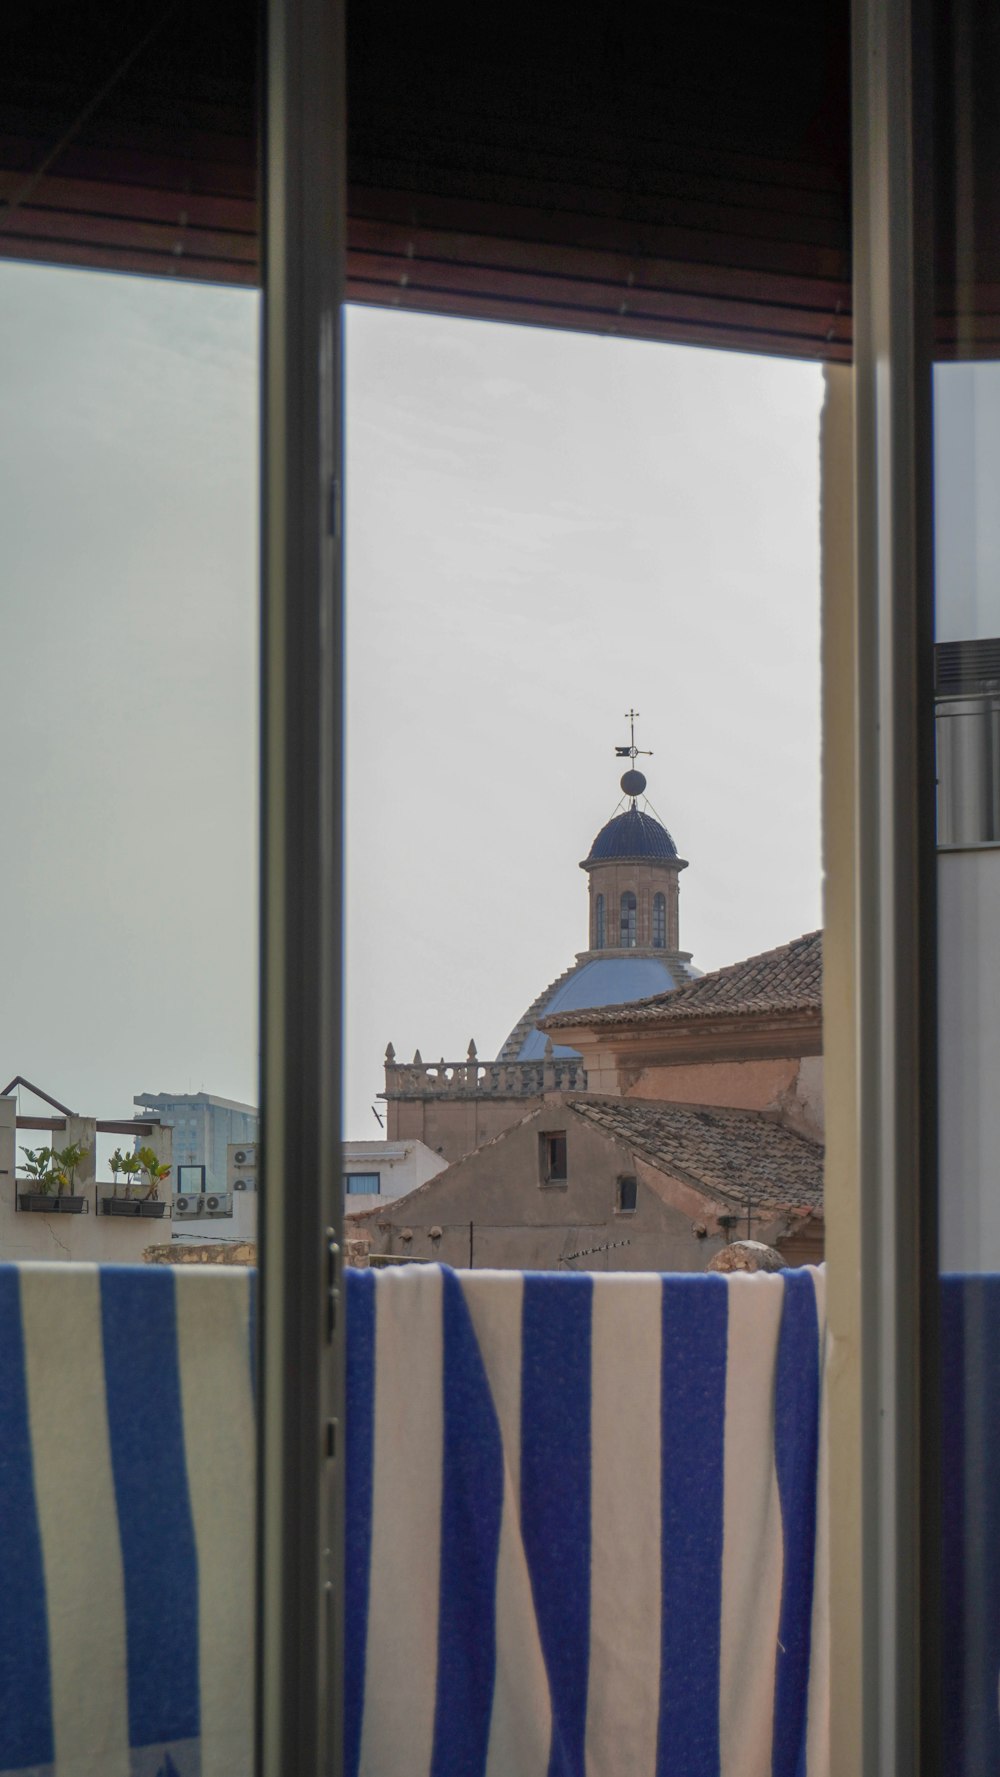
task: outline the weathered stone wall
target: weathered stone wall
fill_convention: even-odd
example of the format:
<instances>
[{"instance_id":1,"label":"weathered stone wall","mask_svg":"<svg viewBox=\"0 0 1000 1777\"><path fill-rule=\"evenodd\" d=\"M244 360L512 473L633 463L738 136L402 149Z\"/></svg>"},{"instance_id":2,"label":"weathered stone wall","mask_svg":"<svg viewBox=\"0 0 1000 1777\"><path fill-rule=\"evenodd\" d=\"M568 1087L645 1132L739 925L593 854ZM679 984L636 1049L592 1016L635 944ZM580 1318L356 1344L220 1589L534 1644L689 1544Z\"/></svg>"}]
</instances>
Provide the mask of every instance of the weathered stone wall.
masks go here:
<instances>
[{"instance_id":1,"label":"weathered stone wall","mask_svg":"<svg viewBox=\"0 0 1000 1777\"><path fill-rule=\"evenodd\" d=\"M593 1083L592 1089L631 1098L776 1112L787 1126L814 1140L824 1140L823 1067L822 1056L783 1058L760 1057L744 1060L707 1061L676 1065L651 1064L640 1069L623 1069L610 1055L604 1068L588 1057L588 1077Z\"/></svg>"},{"instance_id":2,"label":"weathered stone wall","mask_svg":"<svg viewBox=\"0 0 1000 1777\"><path fill-rule=\"evenodd\" d=\"M146 1262L152 1264L206 1264L248 1266L255 1267L257 1263L257 1248L255 1243L248 1242L224 1241L201 1243L175 1241L148 1246L143 1255Z\"/></svg>"}]
</instances>

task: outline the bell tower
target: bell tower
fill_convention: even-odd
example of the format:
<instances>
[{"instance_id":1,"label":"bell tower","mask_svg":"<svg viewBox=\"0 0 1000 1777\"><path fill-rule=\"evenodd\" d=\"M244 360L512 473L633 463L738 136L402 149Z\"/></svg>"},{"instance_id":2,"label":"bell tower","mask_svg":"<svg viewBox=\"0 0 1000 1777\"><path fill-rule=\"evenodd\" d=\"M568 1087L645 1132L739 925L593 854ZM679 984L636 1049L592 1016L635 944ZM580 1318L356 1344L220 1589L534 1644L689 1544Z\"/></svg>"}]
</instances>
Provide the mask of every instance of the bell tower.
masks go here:
<instances>
[{"instance_id":1,"label":"bell tower","mask_svg":"<svg viewBox=\"0 0 1000 1777\"><path fill-rule=\"evenodd\" d=\"M630 760L619 782L626 806L600 830L580 867L588 874L590 910L588 954L596 959L603 955L679 953L679 875L688 863L678 855L674 841L645 798L647 779L635 762L638 756L653 756L635 745L636 711L630 710L625 718L630 721L630 744L616 747L616 756Z\"/></svg>"}]
</instances>

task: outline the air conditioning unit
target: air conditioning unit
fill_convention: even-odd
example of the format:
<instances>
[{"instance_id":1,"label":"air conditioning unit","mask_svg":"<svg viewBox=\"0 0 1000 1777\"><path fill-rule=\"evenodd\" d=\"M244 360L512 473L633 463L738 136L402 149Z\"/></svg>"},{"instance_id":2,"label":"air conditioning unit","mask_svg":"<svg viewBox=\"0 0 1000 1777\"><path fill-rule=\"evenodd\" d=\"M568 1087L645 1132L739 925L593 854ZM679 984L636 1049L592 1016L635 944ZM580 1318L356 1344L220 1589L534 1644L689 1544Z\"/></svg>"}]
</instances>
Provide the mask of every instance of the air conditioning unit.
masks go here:
<instances>
[{"instance_id":1,"label":"air conditioning unit","mask_svg":"<svg viewBox=\"0 0 1000 1777\"><path fill-rule=\"evenodd\" d=\"M207 1193L202 1200L203 1204L202 1214L209 1217L230 1216L232 1212L232 1197L230 1192L219 1192L215 1193Z\"/></svg>"},{"instance_id":2,"label":"air conditioning unit","mask_svg":"<svg viewBox=\"0 0 1000 1777\"><path fill-rule=\"evenodd\" d=\"M230 1144L227 1150L227 1187L230 1192L237 1190L252 1191L257 1190L257 1178L258 1152L256 1143L245 1143L237 1145Z\"/></svg>"},{"instance_id":3,"label":"air conditioning unit","mask_svg":"<svg viewBox=\"0 0 1000 1777\"><path fill-rule=\"evenodd\" d=\"M175 1218L195 1218L205 1214L205 1207L206 1198L202 1195L192 1195L181 1194L173 1197L173 1214Z\"/></svg>"}]
</instances>

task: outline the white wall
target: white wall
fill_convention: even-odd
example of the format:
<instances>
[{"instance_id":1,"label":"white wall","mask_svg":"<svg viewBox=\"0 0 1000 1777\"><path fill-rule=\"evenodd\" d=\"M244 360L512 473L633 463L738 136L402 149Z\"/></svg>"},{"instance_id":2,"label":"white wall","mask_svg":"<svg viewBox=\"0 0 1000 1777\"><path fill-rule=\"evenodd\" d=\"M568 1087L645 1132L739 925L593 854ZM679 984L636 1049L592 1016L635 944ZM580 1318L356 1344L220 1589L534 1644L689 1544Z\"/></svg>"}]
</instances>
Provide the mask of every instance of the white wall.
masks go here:
<instances>
[{"instance_id":1,"label":"white wall","mask_svg":"<svg viewBox=\"0 0 1000 1777\"><path fill-rule=\"evenodd\" d=\"M1000 1271L1000 849L982 848L938 853L939 935L941 1257L944 1270ZM1000 390L1000 363L937 365L934 372L935 458L936 635L939 641L980 640L1000 636Z\"/></svg>"},{"instance_id":2,"label":"white wall","mask_svg":"<svg viewBox=\"0 0 1000 1777\"><path fill-rule=\"evenodd\" d=\"M83 1163L77 1190L86 1197L87 1212L79 1215L22 1211L16 1207L16 1191L31 1188L28 1179L17 1180L15 1171L20 1148L52 1144L46 1133L16 1131L16 1097L0 1098L0 1261L40 1260L142 1263L145 1248L156 1240L165 1222L144 1218L114 1218L96 1214L92 1164ZM92 1139L93 1121L69 1118L65 1134L56 1139L59 1146L81 1138Z\"/></svg>"},{"instance_id":3,"label":"white wall","mask_svg":"<svg viewBox=\"0 0 1000 1777\"><path fill-rule=\"evenodd\" d=\"M368 1142L348 1142L343 1145L343 1172L380 1172L380 1192L376 1194L345 1194L344 1205L346 1214L358 1214L405 1195L444 1170L449 1162L419 1139L403 1142L378 1141Z\"/></svg>"},{"instance_id":4,"label":"white wall","mask_svg":"<svg viewBox=\"0 0 1000 1777\"><path fill-rule=\"evenodd\" d=\"M1000 635L1000 500L996 497L1000 465L1000 363L936 365L934 374L936 639L940 641L981 640Z\"/></svg>"}]
</instances>

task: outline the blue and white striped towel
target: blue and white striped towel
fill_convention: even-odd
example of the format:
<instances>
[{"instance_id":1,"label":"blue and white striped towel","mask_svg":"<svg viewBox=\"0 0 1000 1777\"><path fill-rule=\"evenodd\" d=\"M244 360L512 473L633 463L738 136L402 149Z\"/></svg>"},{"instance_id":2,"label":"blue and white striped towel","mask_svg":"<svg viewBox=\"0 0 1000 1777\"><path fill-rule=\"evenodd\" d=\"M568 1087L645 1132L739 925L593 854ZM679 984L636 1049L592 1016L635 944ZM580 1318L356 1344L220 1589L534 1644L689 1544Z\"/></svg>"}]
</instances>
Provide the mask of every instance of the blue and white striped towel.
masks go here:
<instances>
[{"instance_id":1,"label":"blue and white striped towel","mask_svg":"<svg viewBox=\"0 0 1000 1777\"><path fill-rule=\"evenodd\" d=\"M239 1269L63 1265L0 1265L0 1772L39 1777L247 1777L252 1767L255 1417L252 1366L252 1278Z\"/></svg>"},{"instance_id":2,"label":"blue and white striped towel","mask_svg":"<svg viewBox=\"0 0 1000 1777\"><path fill-rule=\"evenodd\" d=\"M828 1769L827 1587L821 1397L825 1329L822 1273L806 1269L774 1276L519 1275L419 1267L347 1274L348 1333L346 1777L824 1777Z\"/></svg>"},{"instance_id":3,"label":"blue and white striped towel","mask_svg":"<svg viewBox=\"0 0 1000 1777\"><path fill-rule=\"evenodd\" d=\"M815 1533L822 1334L822 1279L805 1271L780 1278L525 1277L419 1268L349 1276L347 1777L565 1776L774 1777L824 1777L826 1754L825 1556ZM251 1768L254 1430L251 1277L240 1271L0 1264L0 1772L44 1777L246 1777Z\"/></svg>"}]
</instances>

